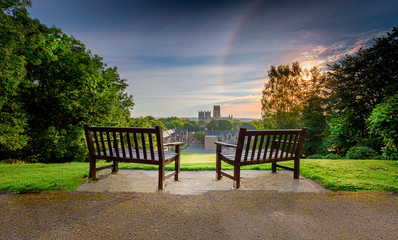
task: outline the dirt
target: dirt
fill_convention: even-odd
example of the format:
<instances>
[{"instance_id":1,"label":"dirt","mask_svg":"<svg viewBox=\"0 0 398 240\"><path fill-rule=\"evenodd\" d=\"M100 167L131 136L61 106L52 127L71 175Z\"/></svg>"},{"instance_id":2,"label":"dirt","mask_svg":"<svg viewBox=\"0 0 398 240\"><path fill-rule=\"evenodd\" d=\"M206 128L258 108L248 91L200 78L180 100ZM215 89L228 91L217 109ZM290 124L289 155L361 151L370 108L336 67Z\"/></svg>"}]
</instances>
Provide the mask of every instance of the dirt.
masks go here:
<instances>
[{"instance_id":1,"label":"dirt","mask_svg":"<svg viewBox=\"0 0 398 240\"><path fill-rule=\"evenodd\" d=\"M179 195L162 192L152 193L93 193L72 191L74 192L48 192L16 195L8 194L0 194L0 239L398 239L398 195L393 193L286 193L263 191L213 191L198 195Z\"/></svg>"}]
</instances>

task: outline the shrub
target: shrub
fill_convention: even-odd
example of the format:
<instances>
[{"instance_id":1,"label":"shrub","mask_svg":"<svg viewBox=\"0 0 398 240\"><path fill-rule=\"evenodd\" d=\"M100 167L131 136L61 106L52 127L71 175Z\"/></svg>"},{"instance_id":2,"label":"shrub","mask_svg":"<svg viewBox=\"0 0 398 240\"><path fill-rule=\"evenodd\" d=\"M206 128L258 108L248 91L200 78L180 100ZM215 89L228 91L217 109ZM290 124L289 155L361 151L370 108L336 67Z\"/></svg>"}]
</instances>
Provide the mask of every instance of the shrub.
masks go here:
<instances>
[{"instance_id":1,"label":"shrub","mask_svg":"<svg viewBox=\"0 0 398 240\"><path fill-rule=\"evenodd\" d=\"M313 154L315 155L311 155L307 157L305 158L307 159L323 159L324 157L320 154Z\"/></svg>"},{"instance_id":2,"label":"shrub","mask_svg":"<svg viewBox=\"0 0 398 240\"><path fill-rule=\"evenodd\" d=\"M363 146L355 146L357 147L352 147L347 151L346 158L349 159L363 159L376 158L377 156L377 155L376 151L371 148Z\"/></svg>"},{"instance_id":3,"label":"shrub","mask_svg":"<svg viewBox=\"0 0 398 240\"><path fill-rule=\"evenodd\" d=\"M398 159L398 111L398 93L385 102L378 105L374 108L372 113L370 117L367 122L368 126L372 133L380 135L383 142L385 146L383 149L384 154L387 159Z\"/></svg>"},{"instance_id":4,"label":"shrub","mask_svg":"<svg viewBox=\"0 0 398 240\"><path fill-rule=\"evenodd\" d=\"M342 159L343 157L337 154L331 153L330 153L326 155L325 154L324 159Z\"/></svg>"}]
</instances>

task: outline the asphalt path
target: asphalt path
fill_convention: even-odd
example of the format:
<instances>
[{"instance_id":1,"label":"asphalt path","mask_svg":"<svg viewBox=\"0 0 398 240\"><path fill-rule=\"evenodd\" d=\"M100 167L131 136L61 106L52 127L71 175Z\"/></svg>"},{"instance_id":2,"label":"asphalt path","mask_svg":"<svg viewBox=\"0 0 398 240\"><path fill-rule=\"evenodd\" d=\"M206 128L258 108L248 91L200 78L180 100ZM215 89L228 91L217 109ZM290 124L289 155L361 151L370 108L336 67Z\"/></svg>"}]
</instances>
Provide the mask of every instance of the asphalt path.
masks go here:
<instances>
[{"instance_id":1,"label":"asphalt path","mask_svg":"<svg viewBox=\"0 0 398 240\"><path fill-rule=\"evenodd\" d=\"M142 193L104 192L100 193L86 192L65 192L61 191L14 195L7 193L0 194L0 239L398 239L398 195L393 193L355 193L339 192L317 193L286 193L263 191L212 191L197 195L186 195L168 194L164 192Z\"/></svg>"}]
</instances>

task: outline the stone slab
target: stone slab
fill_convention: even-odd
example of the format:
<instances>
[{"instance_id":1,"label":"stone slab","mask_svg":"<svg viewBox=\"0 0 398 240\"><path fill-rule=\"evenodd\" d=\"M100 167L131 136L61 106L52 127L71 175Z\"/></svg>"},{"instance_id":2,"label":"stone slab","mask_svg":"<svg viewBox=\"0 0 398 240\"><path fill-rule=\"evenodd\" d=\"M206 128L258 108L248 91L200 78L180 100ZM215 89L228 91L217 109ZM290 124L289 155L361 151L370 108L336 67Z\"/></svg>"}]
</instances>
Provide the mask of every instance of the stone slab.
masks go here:
<instances>
[{"instance_id":1,"label":"stone slab","mask_svg":"<svg viewBox=\"0 0 398 240\"><path fill-rule=\"evenodd\" d=\"M297 179L293 179L293 172L289 171L277 171L275 174L270 171L256 170L241 170L241 186L239 190L233 189L233 180L225 177L218 181L215 180L215 171L184 171L180 172L179 181L174 181L173 177L166 180L164 193L187 195L194 195L203 193L209 191L238 191L253 190L264 191L287 192L310 192L314 193L323 192L330 192L330 190L326 189L312 180L304 177ZM158 172L145 170L121 170L116 174L111 174L110 170L106 169L97 174L99 181L84 182L76 191L103 192L139 192L148 193L157 191L157 182ZM228 173L232 174L232 170Z\"/></svg>"}]
</instances>

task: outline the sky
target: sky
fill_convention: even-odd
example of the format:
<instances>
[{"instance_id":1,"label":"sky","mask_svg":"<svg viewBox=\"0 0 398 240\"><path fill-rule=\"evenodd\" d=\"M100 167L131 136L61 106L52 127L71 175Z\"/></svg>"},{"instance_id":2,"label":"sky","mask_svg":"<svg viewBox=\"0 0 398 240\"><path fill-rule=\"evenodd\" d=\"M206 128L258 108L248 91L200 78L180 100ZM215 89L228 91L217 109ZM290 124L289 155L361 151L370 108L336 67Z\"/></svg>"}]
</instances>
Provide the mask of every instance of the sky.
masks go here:
<instances>
[{"instance_id":1,"label":"sky","mask_svg":"<svg viewBox=\"0 0 398 240\"><path fill-rule=\"evenodd\" d=\"M394 27L398 27L398 0L325 0L321 1L261 0L203 0L199 1L179 0L67 0L32 0L32 7L28 9L30 16L49 26L55 26L84 43L91 52L100 56L109 67L117 66L120 77L126 79L129 86L125 91L133 96L135 105L131 113L132 117L148 116L161 117L197 117L200 110L212 110L214 105L221 105L221 116L232 115L236 118L261 118L261 92L267 80L267 72L271 66L290 65L297 60L305 69L316 65L327 71L327 65L336 62L347 54L354 54L359 48L371 45L375 38L387 33Z\"/></svg>"}]
</instances>

